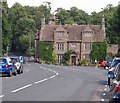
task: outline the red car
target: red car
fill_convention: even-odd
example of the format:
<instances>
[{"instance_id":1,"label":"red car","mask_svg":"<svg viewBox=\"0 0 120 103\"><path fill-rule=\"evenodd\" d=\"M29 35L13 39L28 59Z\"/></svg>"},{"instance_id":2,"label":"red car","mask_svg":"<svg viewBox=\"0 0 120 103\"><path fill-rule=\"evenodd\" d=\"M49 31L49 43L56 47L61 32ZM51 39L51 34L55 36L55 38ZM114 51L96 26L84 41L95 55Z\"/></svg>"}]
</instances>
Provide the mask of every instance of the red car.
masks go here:
<instances>
[{"instance_id":1,"label":"red car","mask_svg":"<svg viewBox=\"0 0 120 103\"><path fill-rule=\"evenodd\" d=\"M107 63L107 61L104 61L100 63L100 67L105 67L105 66Z\"/></svg>"}]
</instances>

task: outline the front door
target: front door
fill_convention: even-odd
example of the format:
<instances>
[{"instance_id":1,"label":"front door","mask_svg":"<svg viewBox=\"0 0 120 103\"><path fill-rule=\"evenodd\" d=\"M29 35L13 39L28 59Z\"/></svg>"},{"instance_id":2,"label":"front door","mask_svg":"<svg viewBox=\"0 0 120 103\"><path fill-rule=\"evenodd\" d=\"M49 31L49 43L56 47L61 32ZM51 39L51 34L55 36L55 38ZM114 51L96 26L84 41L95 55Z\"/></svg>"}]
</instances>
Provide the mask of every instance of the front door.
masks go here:
<instances>
[{"instance_id":1,"label":"front door","mask_svg":"<svg viewBox=\"0 0 120 103\"><path fill-rule=\"evenodd\" d=\"M72 56L72 64L75 65L76 65L76 56Z\"/></svg>"}]
</instances>

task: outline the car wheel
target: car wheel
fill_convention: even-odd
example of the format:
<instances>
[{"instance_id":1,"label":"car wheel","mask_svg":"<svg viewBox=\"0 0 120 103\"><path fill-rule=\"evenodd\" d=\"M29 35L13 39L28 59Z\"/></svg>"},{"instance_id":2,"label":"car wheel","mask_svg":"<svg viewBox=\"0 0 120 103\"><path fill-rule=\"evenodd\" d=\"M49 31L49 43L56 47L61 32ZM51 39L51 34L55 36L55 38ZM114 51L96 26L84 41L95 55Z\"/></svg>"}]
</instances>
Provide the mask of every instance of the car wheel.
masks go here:
<instances>
[{"instance_id":1,"label":"car wheel","mask_svg":"<svg viewBox=\"0 0 120 103\"><path fill-rule=\"evenodd\" d=\"M12 75L12 71L11 69L8 75L10 78Z\"/></svg>"},{"instance_id":2,"label":"car wheel","mask_svg":"<svg viewBox=\"0 0 120 103\"><path fill-rule=\"evenodd\" d=\"M23 73L23 68L21 68L21 73Z\"/></svg>"},{"instance_id":3,"label":"car wheel","mask_svg":"<svg viewBox=\"0 0 120 103\"><path fill-rule=\"evenodd\" d=\"M110 87L110 78L108 76L108 84Z\"/></svg>"},{"instance_id":4,"label":"car wheel","mask_svg":"<svg viewBox=\"0 0 120 103\"><path fill-rule=\"evenodd\" d=\"M21 66L20 68L17 72L19 75L21 72Z\"/></svg>"},{"instance_id":5,"label":"car wheel","mask_svg":"<svg viewBox=\"0 0 120 103\"><path fill-rule=\"evenodd\" d=\"M14 75L15 77L17 74L17 70L15 70Z\"/></svg>"}]
</instances>

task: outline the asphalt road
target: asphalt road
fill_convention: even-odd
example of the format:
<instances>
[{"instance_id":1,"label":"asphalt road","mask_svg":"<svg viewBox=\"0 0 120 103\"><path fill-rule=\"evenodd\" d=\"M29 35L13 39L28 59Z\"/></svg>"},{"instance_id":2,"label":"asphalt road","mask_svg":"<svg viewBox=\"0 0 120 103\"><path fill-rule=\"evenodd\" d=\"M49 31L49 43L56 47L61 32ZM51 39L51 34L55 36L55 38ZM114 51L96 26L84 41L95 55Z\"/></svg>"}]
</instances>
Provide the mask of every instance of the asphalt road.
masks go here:
<instances>
[{"instance_id":1,"label":"asphalt road","mask_svg":"<svg viewBox=\"0 0 120 103\"><path fill-rule=\"evenodd\" d=\"M63 66L46 65L34 63L24 64L24 73L16 76L8 77L4 77L0 78L0 82L2 79L2 94L0 95L0 99L2 99L2 101L99 101L103 100L103 95L104 89L106 85L107 81L107 71L99 68L91 67Z\"/></svg>"}]
</instances>

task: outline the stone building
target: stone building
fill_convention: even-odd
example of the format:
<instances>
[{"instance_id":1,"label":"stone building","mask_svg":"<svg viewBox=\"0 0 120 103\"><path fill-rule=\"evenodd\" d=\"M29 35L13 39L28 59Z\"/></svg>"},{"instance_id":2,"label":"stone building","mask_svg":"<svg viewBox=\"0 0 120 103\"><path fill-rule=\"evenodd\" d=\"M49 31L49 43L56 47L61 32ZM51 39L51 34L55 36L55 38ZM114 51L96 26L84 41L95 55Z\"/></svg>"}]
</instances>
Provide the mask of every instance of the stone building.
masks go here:
<instances>
[{"instance_id":1,"label":"stone building","mask_svg":"<svg viewBox=\"0 0 120 103\"><path fill-rule=\"evenodd\" d=\"M61 25L63 24L56 25L55 22L55 18L54 16L49 19L49 23L47 24L45 24L45 20L43 17L42 21L41 30L39 32L39 39L42 41L50 41L54 42L54 50L57 55L57 59L59 63L60 61L61 63L63 54L69 50L72 50L73 52L70 57L70 63L76 65L78 59L81 60L85 59L89 61L90 59L90 52L92 48L92 43L96 41L104 41L106 37L105 32L105 22L104 15L101 19L101 25L94 25L90 24L84 25L79 25L75 24L71 25Z\"/></svg>"}]
</instances>

